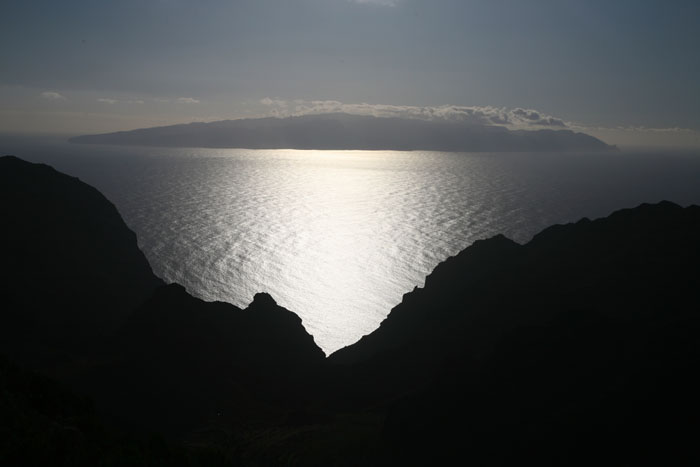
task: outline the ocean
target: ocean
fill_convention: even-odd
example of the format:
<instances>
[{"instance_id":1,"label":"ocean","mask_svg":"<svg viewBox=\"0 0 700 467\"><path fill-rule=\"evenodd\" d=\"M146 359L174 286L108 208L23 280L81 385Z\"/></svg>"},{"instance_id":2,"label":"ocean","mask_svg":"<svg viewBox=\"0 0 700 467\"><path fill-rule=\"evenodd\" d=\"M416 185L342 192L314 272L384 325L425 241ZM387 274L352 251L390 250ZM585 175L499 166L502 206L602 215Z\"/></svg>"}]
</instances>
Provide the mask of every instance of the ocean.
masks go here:
<instances>
[{"instance_id":1,"label":"ocean","mask_svg":"<svg viewBox=\"0 0 700 467\"><path fill-rule=\"evenodd\" d=\"M350 344L377 328L406 292L423 285L425 277L440 262L478 240L501 233L518 242L527 242L535 233L552 224L601 217L619 209L666 199L682 205L700 204L700 152L624 151L617 153L452 153L430 152L268 150L129 147L68 144L62 139L1 137L0 154L12 154L30 161L47 163L96 187L116 205L128 226L136 232L139 244L157 275L166 281L180 283L192 294L203 299L225 301L245 308L256 292L269 292L279 304L297 313L319 346L328 354Z\"/></svg>"}]
</instances>

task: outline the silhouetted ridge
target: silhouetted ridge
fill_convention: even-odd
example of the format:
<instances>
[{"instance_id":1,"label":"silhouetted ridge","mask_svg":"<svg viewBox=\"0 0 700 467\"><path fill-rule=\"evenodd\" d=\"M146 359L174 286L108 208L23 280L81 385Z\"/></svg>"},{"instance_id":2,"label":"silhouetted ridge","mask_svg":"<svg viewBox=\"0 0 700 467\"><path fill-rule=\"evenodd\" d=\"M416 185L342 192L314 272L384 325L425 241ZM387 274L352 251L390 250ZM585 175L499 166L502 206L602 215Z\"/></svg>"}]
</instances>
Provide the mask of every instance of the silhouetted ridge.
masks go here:
<instances>
[{"instance_id":1,"label":"silhouetted ridge","mask_svg":"<svg viewBox=\"0 0 700 467\"><path fill-rule=\"evenodd\" d=\"M29 163L12 156L0 157L0 214L3 224L0 234L2 261L0 272L0 289L4 301L12 304L1 313L0 340L12 342L11 348L26 347L25 358L42 358L39 347L57 344L65 351L83 350L88 341L100 342L103 336L119 327L134 308L146 299L162 282L154 276L145 256L138 248L135 234L125 225L113 204L95 189L46 165ZM50 359L61 360L60 353L55 353Z\"/></svg>"},{"instance_id":2,"label":"silhouetted ridge","mask_svg":"<svg viewBox=\"0 0 700 467\"><path fill-rule=\"evenodd\" d=\"M200 122L95 135L78 136L69 140L74 143L159 146L270 149L369 150L424 150L466 152L490 151L494 152L559 151L602 151L616 149L591 136L567 130L522 130L512 131L503 127L478 125L462 122L380 117L335 113L289 117L229 120L206 123Z\"/></svg>"},{"instance_id":3,"label":"silhouetted ridge","mask_svg":"<svg viewBox=\"0 0 700 467\"><path fill-rule=\"evenodd\" d=\"M691 376L699 360L700 317L698 313L700 278L700 207L683 208L668 202L617 211L607 218L547 228L522 247L500 236L477 243L439 265L426 280L426 287L409 293L374 333L330 356L331 361L358 380L373 383L350 386L353 399L361 401L385 400L390 409L383 436L394 461L409 465L446 460L460 453L480 465L511 465L524 457L545 465L636 464L675 462L685 465L697 460L690 440L700 424L700 407L694 394L700 387ZM392 403L390 396L404 394Z\"/></svg>"},{"instance_id":4,"label":"silhouetted ridge","mask_svg":"<svg viewBox=\"0 0 700 467\"><path fill-rule=\"evenodd\" d=\"M256 293L252 301L250 307L256 306L254 307L259 308L265 309L276 306L278 306L272 296L267 293Z\"/></svg>"},{"instance_id":5,"label":"silhouetted ridge","mask_svg":"<svg viewBox=\"0 0 700 467\"><path fill-rule=\"evenodd\" d=\"M223 302L206 302L188 294L182 286L173 284L157 289L153 297L134 313L122 331L124 340L133 348L139 343L147 347L153 346L155 342L160 352L171 353L163 349L164 343L171 342L173 352L184 352L193 354L193 358L208 360L223 358L229 363L236 359L241 361L235 365L256 367L263 366L282 367L317 363L325 358L323 353L303 327L300 319L296 314L277 305L269 294L257 293L254 301L244 310Z\"/></svg>"},{"instance_id":6,"label":"silhouetted ridge","mask_svg":"<svg viewBox=\"0 0 700 467\"><path fill-rule=\"evenodd\" d=\"M258 294L246 311L226 303L206 302L189 295L181 285L164 285L153 274L143 254L138 249L135 235L126 227L114 206L92 187L42 164L32 164L10 156L0 158L0 209L6 228L0 229L2 253L2 302L0 317L0 349L18 362L51 374L95 398L99 411L120 426L180 434L190 431L233 404L232 413L262 406L277 406L273 413L284 413L292 402L307 397L299 388L311 370L324 362L324 355L295 314L277 305L269 294Z\"/></svg>"},{"instance_id":7,"label":"silhouetted ridge","mask_svg":"<svg viewBox=\"0 0 700 467\"><path fill-rule=\"evenodd\" d=\"M136 311L120 333L112 362L89 374L83 383L86 387L98 381L98 386L90 388L92 393L101 395L101 408L114 414L121 423L135 428L144 425L169 433L185 433L205 424L222 412L227 418L241 410L250 412L264 404L281 404L282 410L293 401L307 397L300 389L308 373L324 362L324 355L304 328L296 315L277 305L268 294L258 294L249 308L242 310L228 303L203 301L188 294L182 286L172 284L157 289L152 298Z\"/></svg>"}]
</instances>

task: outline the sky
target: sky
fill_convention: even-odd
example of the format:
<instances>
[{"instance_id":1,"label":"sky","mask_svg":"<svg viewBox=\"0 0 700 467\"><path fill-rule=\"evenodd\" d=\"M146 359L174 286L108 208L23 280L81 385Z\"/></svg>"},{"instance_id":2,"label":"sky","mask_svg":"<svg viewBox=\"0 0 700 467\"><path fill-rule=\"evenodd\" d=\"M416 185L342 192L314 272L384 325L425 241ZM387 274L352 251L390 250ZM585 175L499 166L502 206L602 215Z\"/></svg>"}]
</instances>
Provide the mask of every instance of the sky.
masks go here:
<instances>
[{"instance_id":1,"label":"sky","mask_svg":"<svg viewBox=\"0 0 700 467\"><path fill-rule=\"evenodd\" d=\"M34 132L76 134L113 131L177 123L266 116L281 116L329 109L377 114L399 113L441 114L447 109L467 108L512 115L524 110L564 123L565 127L599 136L610 144L700 147L700 26L700 3L696 0L302 0L4 0L0 20L0 132Z\"/></svg>"}]
</instances>

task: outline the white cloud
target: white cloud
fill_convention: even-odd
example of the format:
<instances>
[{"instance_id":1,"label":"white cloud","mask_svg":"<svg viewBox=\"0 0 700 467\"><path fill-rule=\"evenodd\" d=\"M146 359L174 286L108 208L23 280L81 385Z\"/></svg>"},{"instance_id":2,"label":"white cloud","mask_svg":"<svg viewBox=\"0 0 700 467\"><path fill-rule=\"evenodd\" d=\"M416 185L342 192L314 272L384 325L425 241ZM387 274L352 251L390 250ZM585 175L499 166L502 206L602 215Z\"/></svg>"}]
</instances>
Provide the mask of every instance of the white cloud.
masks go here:
<instances>
[{"instance_id":1,"label":"white cloud","mask_svg":"<svg viewBox=\"0 0 700 467\"><path fill-rule=\"evenodd\" d=\"M98 98L97 101L103 103L110 104L114 104L118 102L116 99L106 98Z\"/></svg>"},{"instance_id":2,"label":"white cloud","mask_svg":"<svg viewBox=\"0 0 700 467\"><path fill-rule=\"evenodd\" d=\"M40 94L41 97L45 99L55 101L66 100L68 99L59 93L54 91L45 91Z\"/></svg>"},{"instance_id":3,"label":"white cloud","mask_svg":"<svg viewBox=\"0 0 700 467\"><path fill-rule=\"evenodd\" d=\"M439 106L433 107L401 106L363 103L359 104L346 104L335 100L317 101L310 101L298 100L288 101L277 99L263 98L260 103L270 108L270 114L279 117L310 114L333 113L344 113L360 115L370 115L378 117L391 117L463 122L479 125L494 126L503 126L513 129L530 129L547 127L554 128L568 128L567 124L562 120L535 110L519 108L512 109L488 106Z\"/></svg>"},{"instance_id":4,"label":"white cloud","mask_svg":"<svg viewBox=\"0 0 700 467\"><path fill-rule=\"evenodd\" d=\"M260 103L266 106L276 106L284 108L288 107L287 106L287 102L283 100L277 99L272 99L268 97L264 97L266 98L261 99ZM302 102L304 101L300 101L298 102Z\"/></svg>"},{"instance_id":5,"label":"white cloud","mask_svg":"<svg viewBox=\"0 0 700 467\"><path fill-rule=\"evenodd\" d=\"M180 97L175 100L175 102L185 104L195 104L200 103L200 101L196 99L189 97Z\"/></svg>"}]
</instances>

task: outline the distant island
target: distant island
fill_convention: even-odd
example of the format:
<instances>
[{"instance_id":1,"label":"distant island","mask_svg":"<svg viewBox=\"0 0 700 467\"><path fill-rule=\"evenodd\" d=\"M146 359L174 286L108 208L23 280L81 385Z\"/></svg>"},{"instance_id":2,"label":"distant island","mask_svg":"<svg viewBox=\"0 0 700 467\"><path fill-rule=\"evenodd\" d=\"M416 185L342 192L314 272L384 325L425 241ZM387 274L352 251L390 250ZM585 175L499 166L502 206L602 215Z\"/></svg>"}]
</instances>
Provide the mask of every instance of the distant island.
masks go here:
<instances>
[{"instance_id":1,"label":"distant island","mask_svg":"<svg viewBox=\"0 0 700 467\"><path fill-rule=\"evenodd\" d=\"M251 119L226 120L206 123L198 122L102 134L78 136L70 139L71 143L179 147L332 150L415 150L461 152L529 152L608 151L617 149L592 136L566 129L512 130L501 126L452 121L369 116L340 113L329 113L278 118L274 117Z\"/></svg>"},{"instance_id":2,"label":"distant island","mask_svg":"<svg viewBox=\"0 0 700 467\"><path fill-rule=\"evenodd\" d=\"M605 218L549 227L522 246L501 235L477 242L437 266L421 287L407 292L376 331L326 358L293 312L278 306L272 296L259 292L247 308L197 299L176 283L167 285L157 278L114 205L95 189L48 166L0 156L0 254L0 465L91 467L95 465L182 466L374 466L451 465L456 458L466 465L513 466L526 460L544 466L696 465L700 410L698 378L700 319L700 207L661 202L618 211Z\"/></svg>"}]
</instances>

